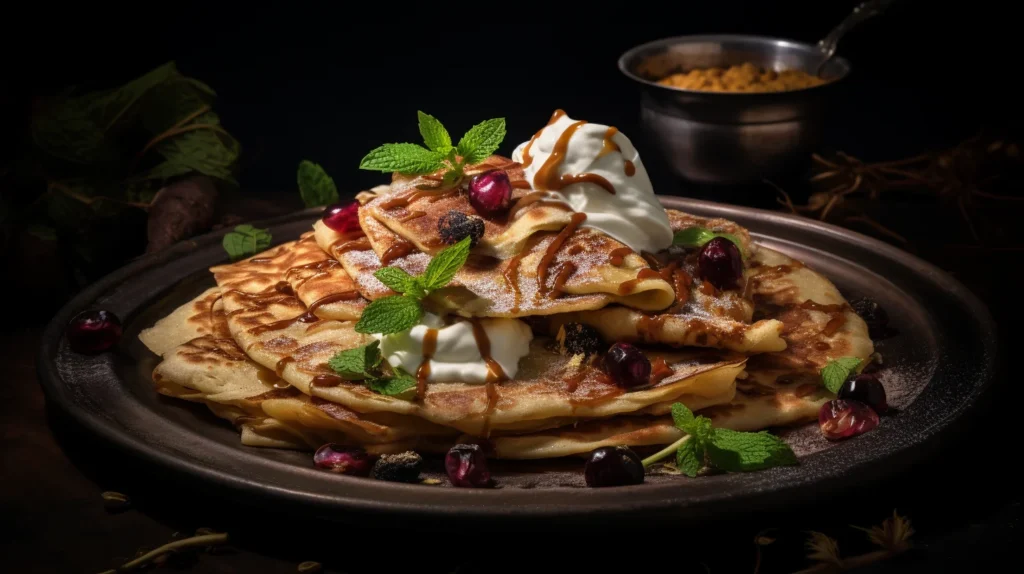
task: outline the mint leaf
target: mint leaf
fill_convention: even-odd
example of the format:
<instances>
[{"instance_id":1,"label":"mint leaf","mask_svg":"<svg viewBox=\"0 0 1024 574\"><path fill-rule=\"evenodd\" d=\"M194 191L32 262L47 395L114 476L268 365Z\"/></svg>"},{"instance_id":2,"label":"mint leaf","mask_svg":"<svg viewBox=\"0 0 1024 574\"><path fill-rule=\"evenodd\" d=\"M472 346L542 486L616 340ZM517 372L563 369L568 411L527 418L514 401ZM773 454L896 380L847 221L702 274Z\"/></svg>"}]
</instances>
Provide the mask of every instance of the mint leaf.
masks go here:
<instances>
[{"instance_id":1,"label":"mint leaf","mask_svg":"<svg viewBox=\"0 0 1024 574\"><path fill-rule=\"evenodd\" d=\"M675 403L670 407L674 425L680 430L687 431L691 427L694 422L695 418L691 410L682 403Z\"/></svg>"},{"instance_id":2,"label":"mint leaf","mask_svg":"<svg viewBox=\"0 0 1024 574\"><path fill-rule=\"evenodd\" d=\"M338 352L328 362L328 366L340 376L348 380L358 380L372 377L371 371L375 370L380 365L382 357L379 351L379 341L374 341L365 346Z\"/></svg>"},{"instance_id":3,"label":"mint leaf","mask_svg":"<svg viewBox=\"0 0 1024 574\"><path fill-rule=\"evenodd\" d=\"M703 467L703 451L699 450L695 440L691 439L678 446L676 457L676 467L686 475L692 478L697 476L698 471Z\"/></svg>"},{"instance_id":4,"label":"mint leaf","mask_svg":"<svg viewBox=\"0 0 1024 574\"><path fill-rule=\"evenodd\" d=\"M431 150L435 152L446 154L452 149L452 144L450 136L439 120L432 116L418 110L419 130L427 147Z\"/></svg>"},{"instance_id":5,"label":"mint leaf","mask_svg":"<svg viewBox=\"0 0 1024 574\"><path fill-rule=\"evenodd\" d=\"M374 273L374 277L381 281L384 285L398 293L407 293L416 281L414 278L402 269L395 267L385 267L378 270Z\"/></svg>"},{"instance_id":6,"label":"mint leaf","mask_svg":"<svg viewBox=\"0 0 1024 574\"><path fill-rule=\"evenodd\" d=\"M248 224L236 226L233 231L228 233L223 237L222 244L225 250L234 262L256 254L270 248L272 236L267 229L258 229Z\"/></svg>"},{"instance_id":7,"label":"mint leaf","mask_svg":"<svg viewBox=\"0 0 1024 574\"><path fill-rule=\"evenodd\" d=\"M367 334L375 333L388 334L404 331L416 325L419 321L422 314L422 308L418 300L400 295L396 295L378 299L370 303L364 310L355 328L357 332Z\"/></svg>"},{"instance_id":8,"label":"mint leaf","mask_svg":"<svg viewBox=\"0 0 1024 574\"><path fill-rule=\"evenodd\" d=\"M410 175L432 173L443 167L444 154L431 151L419 145L408 143L392 143L383 145L368 153L360 162L359 169L373 170L387 172L397 172Z\"/></svg>"},{"instance_id":9,"label":"mint leaf","mask_svg":"<svg viewBox=\"0 0 1024 574\"><path fill-rule=\"evenodd\" d=\"M782 439L765 431L757 432L741 432L723 428L715 428L707 451L711 464L722 470L735 472L752 471L778 466L797 464L796 454Z\"/></svg>"},{"instance_id":10,"label":"mint leaf","mask_svg":"<svg viewBox=\"0 0 1024 574\"><path fill-rule=\"evenodd\" d=\"M336 185L332 178L325 172L321 166L308 160L302 160L298 166L297 181L302 199L307 207L327 206L338 201L339 197Z\"/></svg>"},{"instance_id":11,"label":"mint leaf","mask_svg":"<svg viewBox=\"0 0 1024 574\"><path fill-rule=\"evenodd\" d=\"M469 255L471 238L467 236L457 243L446 248L437 253L430 261L422 277L422 283L425 289L431 291L445 287L454 277L457 272L465 263Z\"/></svg>"},{"instance_id":12,"label":"mint leaf","mask_svg":"<svg viewBox=\"0 0 1024 574\"><path fill-rule=\"evenodd\" d=\"M713 432L711 419L703 416L696 416L690 427L689 433L697 443L699 448L705 448L711 439Z\"/></svg>"},{"instance_id":13,"label":"mint leaf","mask_svg":"<svg viewBox=\"0 0 1024 574\"><path fill-rule=\"evenodd\" d=\"M728 233L722 233L716 232L700 227L693 227L681 230L675 233L673 239L673 245L687 247L700 247L718 236L726 239L735 244L744 256L742 244L736 236Z\"/></svg>"},{"instance_id":14,"label":"mint leaf","mask_svg":"<svg viewBox=\"0 0 1024 574\"><path fill-rule=\"evenodd\" d=\"M383 378L371 379L366 382L367 387L371 390L382 395L393 396L401 398L411 398L415 393L417 382L416 378L411 375L400 368L396 368L394 376L389 378Z\"/></svg>"},{"instance_id":15,"label":"mint leaf","mask_svg":"<svg viewBox=\"0 0 1024 574\"><path fill-rule=\"evenodd\" d=\"M483 161L497 150L506 134L505 118L497 118L484 121L472 127L459 141L457 147L458 155L462 156L464 164L474 164Z\"/></svg>"},{"instance_id":16,"label":"mint leaf","mask_svg":"<svg viewBox=\"0 0 1024 574\"><path fill-rule=\"evenodd\" d=\"M823 385L832 393L837 393L844 382L850 375L861 363L861 359L854 357L842 357L831 361L821 370L821 377Z\"/></svg>"}]
</instances>

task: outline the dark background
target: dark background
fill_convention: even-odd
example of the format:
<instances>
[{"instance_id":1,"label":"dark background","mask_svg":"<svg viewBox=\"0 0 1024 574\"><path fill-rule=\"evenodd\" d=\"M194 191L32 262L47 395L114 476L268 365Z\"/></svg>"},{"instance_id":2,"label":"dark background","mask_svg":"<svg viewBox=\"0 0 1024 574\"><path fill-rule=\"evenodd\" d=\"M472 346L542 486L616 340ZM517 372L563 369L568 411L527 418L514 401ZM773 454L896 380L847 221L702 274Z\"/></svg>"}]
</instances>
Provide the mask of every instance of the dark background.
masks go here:
<instances>
[{"instance_id":1,"label":"dark background","mask_svg":"<svg viewBox=\"0 0 1024 574\"><path fill-rule=\"evenodd\" d=\"M27 117L32 97L73 84L101 87L119 84L169 60L218 91L216 110L243 147L240 194L288 210L300 208L294 169L301 159L315 160L333 175L344 195L379 183L381 175L356 168L365 152L386 141L417 141L416 110L437 115L455 135L482 119L505 116L509 133L500 151L506 154L540 127L557 107L578 118L617 126L637 144L659 193L687 195L764 207L775 206L770 189L718 189L677 183L638 129L638 91L615 67L618 56L633 45L667 36L700 33L753 33L814 43L851 10L855 2L721 2L459 5L246 5L219 13L210 5L136 5L103 13L49 13L51 7L26 7L38 15L8 22L25 28L25 36L4 36L0 93L10 127ZM45 407L30 365L39 329L64 299L40 302L34 321L4 332L4 364L15 365L0 400L4 404L0 514L22 522L0 522L14 565L25 564L25 571L96 571L115 566L114 555L131 556L139 545L159 545L173 531L206 526L241 528L268 518L166 484L123 461L111 473L100 448ZM846 36L838 50L853 66L832 108L823 149L840 149L868 160L898 158L950 146L984 127L1019 134L1020 53L1012 3L903 1ZM971 428L942 447L947 454L891 480L779 516L752 516L748 522L715 526L702 533L644 533L645 539L613 536L647 565L663 550L675 549L682 562L673 566L671 550L665 567L687 571L751 571L753 534L773 525L786 531L766 573L802 569L803 530L824 530L859 552L864 544L847 542L851 524L876 524L897 508L914 519L922 549L884 571L986 570L1014 552L1020 537L1020 509L1016 483L1005 469L1006 448L990 437L1014 431L1005 410L1020 394L1004 381L999 407L988 406ZM241 556L203 559L194 571L293 571L298 560L333 560L337 571L381 569L364 560L355 568L317 544L366 543L356 532L289 535L271 526L241 539ZM1020 314L1010 302L1017 289L1006 277L1019 259L1007 254L974 258L938 253L939 262L985 297L1005 329ZM487 570L501 538L434 547L394 533L373 535L381 543L399 538L410 553L434 565L465 566L463 572ZM612 562L623 556L600 541L567 533L564 540L530 540L537 547L571 547L571 560ZM120 488L139 500L139 513L107 517L100 508L99 491ZM929 218L907 224L928 234ZM57 429L63 451L53 441L48 428Z\"/></svg>"}]
</instances>

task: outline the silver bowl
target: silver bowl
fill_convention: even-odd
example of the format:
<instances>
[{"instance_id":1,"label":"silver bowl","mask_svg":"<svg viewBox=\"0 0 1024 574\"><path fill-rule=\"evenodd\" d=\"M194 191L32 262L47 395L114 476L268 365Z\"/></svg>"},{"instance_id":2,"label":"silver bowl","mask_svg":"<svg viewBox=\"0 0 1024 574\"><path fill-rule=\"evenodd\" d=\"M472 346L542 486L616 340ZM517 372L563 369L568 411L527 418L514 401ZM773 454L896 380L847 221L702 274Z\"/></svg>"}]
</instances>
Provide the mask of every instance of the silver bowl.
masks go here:
<instances>
[{"instance_id":1,"label":"silver bowl","mask_svg":"<svg viewBox=\"0 0 1024 574\"><path fill-rule=\"evenodd\" d=\"M686 90L655 83L670 74L695 68L724 67L749 62L757 66L774 70L795 69L814 74L825 57L816 46L775 38L739 35L695 35L662 39L632 48L620 57L618 64L621 72L642 86L641 117L643 125L664 154L669 165L676 174L692 182L718 184L741 184L754 182L804 165L821 138L826 102L834 87L851 72L849 63L844 58L834 57L823 66L819 74L828 83L803 89L780 92L733 93Z\"/></svg>"}]
</instances>

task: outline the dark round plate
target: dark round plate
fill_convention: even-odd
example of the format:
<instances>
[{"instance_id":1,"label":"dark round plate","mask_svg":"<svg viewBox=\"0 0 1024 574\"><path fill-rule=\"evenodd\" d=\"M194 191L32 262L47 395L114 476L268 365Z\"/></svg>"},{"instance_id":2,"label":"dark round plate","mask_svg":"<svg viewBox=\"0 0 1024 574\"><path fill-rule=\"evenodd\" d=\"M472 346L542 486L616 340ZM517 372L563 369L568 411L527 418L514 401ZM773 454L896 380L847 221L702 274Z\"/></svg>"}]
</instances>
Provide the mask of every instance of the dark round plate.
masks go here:
<instances>
[{"instance_id":1,"label":"dark round plate","mask_svg":"<svg viewBox=\"0 0 1024 574\"><path fill-rule=\"evenodd\" d=\"M207 490L214 489L235 499L302 514L346 520L424 522L439 528L478 520L549 527L604 524L608 518L621 525L667 521L683 523L805 502L897 472L935 449L943 435L975 403L994 377L996 328L986 307L958 282L930 264L876 240L826 224L778 213L664 196L663 204L699 215L727 218L749 228L759 242L788 254L828 276L849 299L867 294L888 309L895 332L875 345L885 360L884 383L899 414L885 418L875 431L841 443L827 444L813 424L785 433L802 457L798 466L690 479L677 476L652 476L641 486L597 489L582 488L580 460L501 464L496 470L500 488L485 490L457 489L444 486L406 485L334 475L312 468L309 453L241 446L236 430L201 407L157 395L149 377L158 359L137 340L138 332L214 283L207 269L227 259L220 245L223 232L210 234L134 262L83 291L58 313L45 332L37 366L46 395L84 426L119 447ZM77 311L97 307L112 310L125 322L125 335L115 351L96 356L82 356L70 351L63 336L64 325ZM275 243L288 241L310 228L316 209L261 223L272 230Z\"/></svg>"}]
</instances>

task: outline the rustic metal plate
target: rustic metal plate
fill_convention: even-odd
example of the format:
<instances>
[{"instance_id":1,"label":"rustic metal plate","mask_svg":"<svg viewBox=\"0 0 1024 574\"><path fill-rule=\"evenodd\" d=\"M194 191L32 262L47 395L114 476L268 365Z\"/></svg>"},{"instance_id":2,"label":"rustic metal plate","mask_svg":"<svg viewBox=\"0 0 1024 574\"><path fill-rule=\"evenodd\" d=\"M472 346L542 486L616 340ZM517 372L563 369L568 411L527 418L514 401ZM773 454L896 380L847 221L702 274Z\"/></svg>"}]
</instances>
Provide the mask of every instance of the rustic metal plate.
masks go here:
<instances>
[{"instance_id":1,"label":"rustic metal plate","mask_svg":"<svg viewBox=\"0 0 1024 574\"><path fill-rule=\"evenodd\" d=\"M81 424L119 448L180 477L182 481L236 499L303 515L355 521L467 527L469 522L482 521L509 527L559 528L571 523L579 527L619 524L689 523L806 502L895 473L930 453L987 389L995 372L996 328L986 307L961 284L932 265L876 240L820 222L773 212L663 196L664 205L703 216L724 217L749 228L758 242L794 257L828 276L849 299L866 294L886 307L896 332L876 345L887 364L883 380L898 414L887 418L871 433L837 444L826 443L814 425L785 432L801 457L801 465L752 473L716 475L693 480L675 476L653 476L640 486L597 489L582 488L582 462L578 459L498 464L494 469L501 488L484 490L390 483L335 475L312 469L309 453L241 446L236 430L201 406L163 397L153 391L150 376L158 359L137 340L138 332L214 283L206 269L227 259L220 244L222 232L207 235L136 261L80 293L55 316L45 332L37 363L41 382L49 398ZM77 312L98 306L112 311L124 320L125 334L115 351L93 357L71 353L63 337L64 324ZM271 228L275 243L291 240L310 228L317 211L309 210L259 224ZM443 472L435 460L431 472Z\"/></svg>"}]
</instances>

